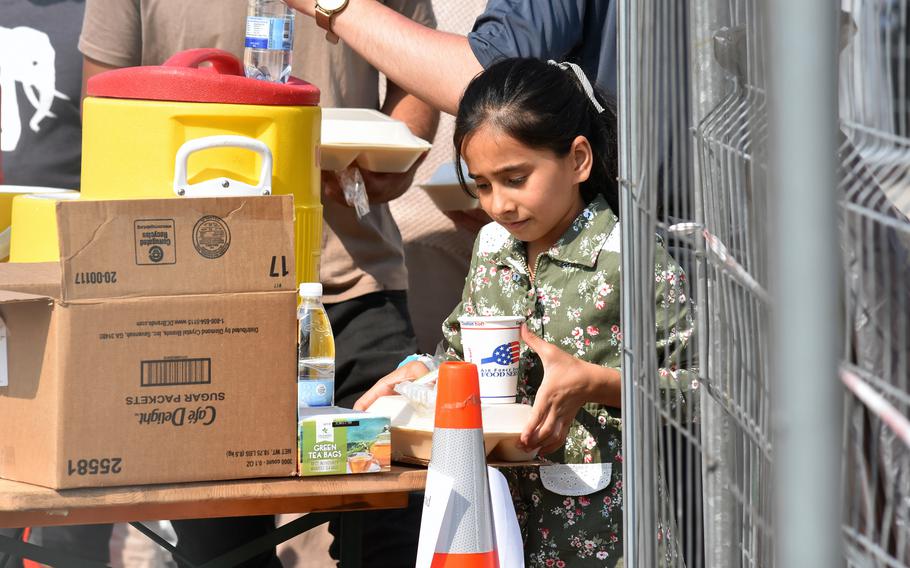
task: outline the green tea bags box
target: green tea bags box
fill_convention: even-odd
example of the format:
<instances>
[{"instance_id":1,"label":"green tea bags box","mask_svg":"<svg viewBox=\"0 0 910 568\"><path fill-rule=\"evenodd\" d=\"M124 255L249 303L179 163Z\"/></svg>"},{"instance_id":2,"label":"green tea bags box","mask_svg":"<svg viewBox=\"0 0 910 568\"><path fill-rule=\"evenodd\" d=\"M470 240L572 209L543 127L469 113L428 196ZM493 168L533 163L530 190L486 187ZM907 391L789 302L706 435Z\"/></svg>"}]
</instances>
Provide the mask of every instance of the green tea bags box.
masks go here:
<instances>
[{"instance_id":1,"label":"green tea bags box","mask_svg":"<svg viewBox=\"0 0 910 568\"><path fill-rule=\"evenodd\" d=\"M391 456L390 421L388 417L336 407L305 408L299 420L298 437L298 451L299 475L304 476L359 473L370 473L390 470Z\"/></svg>"}]
</instances>

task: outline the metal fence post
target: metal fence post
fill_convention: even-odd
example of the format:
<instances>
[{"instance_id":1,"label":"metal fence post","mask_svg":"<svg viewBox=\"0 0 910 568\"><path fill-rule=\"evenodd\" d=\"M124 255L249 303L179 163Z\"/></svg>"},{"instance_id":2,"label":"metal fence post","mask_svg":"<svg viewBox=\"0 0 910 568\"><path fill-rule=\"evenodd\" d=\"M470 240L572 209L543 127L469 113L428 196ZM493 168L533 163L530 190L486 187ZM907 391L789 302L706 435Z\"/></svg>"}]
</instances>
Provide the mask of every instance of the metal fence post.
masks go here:
<instances>
[{"instance_id":1,"label":"metal fence post","mask_svg":"<svg viewBox=\"0 0 910 568\"><path fill-rule=\"evenodd\" d=\"M770 255L775 294L773 360L775 458L774 463L777 558L781 568L833 567L843 564L839 527L840 503L841 388L837 379L838 333L841 328L838 289L836 182L836 19L838 3L827 0L772 0L769 4L771 135L770 145L770 210L777 223Z\"/></svg>"},{"instance_id":2,"label":"metal fence post","mask_svg":"<svg viewBox=\"0 0 910 568\"><path fill-rule=\"evenodd\" d=\"M733 537L735 501L727 489L724 478L724 468L733 467L730 449L731 434L724 409L709 394L707 389L701 389L700 396L703 454L702 458L705 564L714 568L731 568L738 551ZM714 34L730 20L729 5L715 0L698 0L692 4L692 13L690 25L691 64L692 74L690 89L691 111L696 144L704 143L697 129L723 98L730 87L715 59L714 48ZM702 330L698 335L698 359L702 367L701 378L710 380L721 372L710 355L716 349L709 345L712 336L709 332L709 310L703 305L697 310L697 329ZM711 190L702 178L709 173L701 170L700 159L701 151L695 151L692 156L694 187L694 220L698 226L706 227L705 193ZM716 283L708 278L709 270L703 253L698 258L695 282L699 302L714 296ZM719 327L718 322L711 322L710 328Z\"/></svg>"},{"instance_id":3,"label":"metal fence post","mask_svg":"<svg viewBox=\"0 0 910 568\"><path fill-rule=\"evenodd\" d=\"M637 75L637 67L631 42L631 30L636 29L635 6L627 2L619 2L617 17L619 56L618 75L628 80L618 80L618 111L620 143L620 204L622 261L621 284L623 290L630 290L634 284L634 272L628 247L634 242L632 218L634 214L632 181L637 163L636 155L637 139L634 119L637 115L637 99L634 95ZM622 410L624 423L628 426L623 428L623 471L624 487L623 492L624 514L624 565L636 567L638 560L637 530L639 509L637 475L634 468L638 462L635 450L634 424L636 420L634 394L632 385L637 361L628 345L631 338L627 334L623 343L622 376ZM622 327L627 330L634 316L631 302L623 301L621 317Z\"/></svg>"}]
</instances>

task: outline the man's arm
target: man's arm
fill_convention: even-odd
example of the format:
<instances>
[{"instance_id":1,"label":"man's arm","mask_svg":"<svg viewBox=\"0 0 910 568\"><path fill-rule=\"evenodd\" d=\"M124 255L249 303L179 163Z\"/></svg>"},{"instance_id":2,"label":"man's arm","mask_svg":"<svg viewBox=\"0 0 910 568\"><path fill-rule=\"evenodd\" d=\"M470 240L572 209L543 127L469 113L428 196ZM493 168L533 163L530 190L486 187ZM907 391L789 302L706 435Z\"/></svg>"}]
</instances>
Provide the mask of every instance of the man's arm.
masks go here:
<instances>
[{"instance_id":1,"label":"man's arm","mask_svg":"<svg viewBox=\"0 0 910 568\"><path fill-rule=\"evenodd\" d=\"M415 22L374 0L350 0L346 9L334 18L333 31L355 51L402 89L438 109L454 115L460 98L469 81L483 70L465 36L434 30ZM315 0L286 0L289 5L310 17L314 15Z\"/></svg>"},{"instance_id":2,"label":"man's arm","mask_svg":"<svg viewBox=\"0 0 910 568\"><path fill-rule=\"evenodd\" d=\"M435 109L415 96L410 94L389 79L387 83L385 99L381 111L391 117L406 123L413 134L425 140L432 141L437 129L439 121L439 112Z\"/></svg>"}]
</instances>

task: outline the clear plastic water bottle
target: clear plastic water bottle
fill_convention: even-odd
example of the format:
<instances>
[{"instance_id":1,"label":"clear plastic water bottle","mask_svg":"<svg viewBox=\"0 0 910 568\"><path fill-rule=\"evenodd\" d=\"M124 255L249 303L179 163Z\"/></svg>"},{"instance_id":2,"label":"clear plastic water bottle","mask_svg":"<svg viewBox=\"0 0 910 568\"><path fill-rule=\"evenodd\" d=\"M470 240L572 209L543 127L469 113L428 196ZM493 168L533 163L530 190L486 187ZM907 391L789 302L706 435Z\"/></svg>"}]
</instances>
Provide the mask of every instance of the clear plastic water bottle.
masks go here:
<instances>
[{"instance_id":1,"label":"clear plastic water bottle","mask_svg":"<svg viewBox=\"0 0 910 568\"><path fill-rule=\"evenodd\" d=\"M281 0L249 0L246 24L244 60L245 73L247 77L275 82L286 83L290 76L294 29L294 11Z\"/></svg>"},{"instance_id":2,"label":"clear plastic water bottle","mask_svg":"<svg viewBox=\"0 0 910 568\"><path fill-rule=\"evenodd\" d=\"M302 408L326 406L332 406L334 402L334 376L335 354L334 340L330 322L321 300L323 286L319 283L301 283L299 289L301 300L298 310L299 334L298 369L298 414Z\"/></svg>"}]
</instances>

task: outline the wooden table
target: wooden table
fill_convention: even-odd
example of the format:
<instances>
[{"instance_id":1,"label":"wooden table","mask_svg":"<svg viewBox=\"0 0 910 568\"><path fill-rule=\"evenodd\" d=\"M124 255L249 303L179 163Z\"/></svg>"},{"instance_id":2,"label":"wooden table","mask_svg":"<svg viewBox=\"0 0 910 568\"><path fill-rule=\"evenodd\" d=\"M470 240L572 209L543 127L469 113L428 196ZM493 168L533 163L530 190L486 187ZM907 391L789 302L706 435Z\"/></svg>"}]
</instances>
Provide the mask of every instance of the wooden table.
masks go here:
<instances>
[{"instance_id":1,"label":"wooden table","mask_svg":"<svg viewBox=\"0 0 910 568\"><path fill-rule=\"evenodd\" d=\"M393 465L392 471L372 474L299 478L279 478L88 489L54 490L22 483L0 480L0 527L41 526L129 522L174 553L171 547L151 534L138 520L201 518L289 513L329 513L330 518L340 512L406 507L410 492L423 490L427 472L423 468ZM204 566L229 566L257 546L261 551L325 521L326 515L307 515L267 535ZM32 546L0 537L0 552L27 553L36 560L49 557ZM359 566L359 546L355 557L342 564ZM76 562L70 565L88 566L92 564Z\"/></svg>"}]
</instances>

